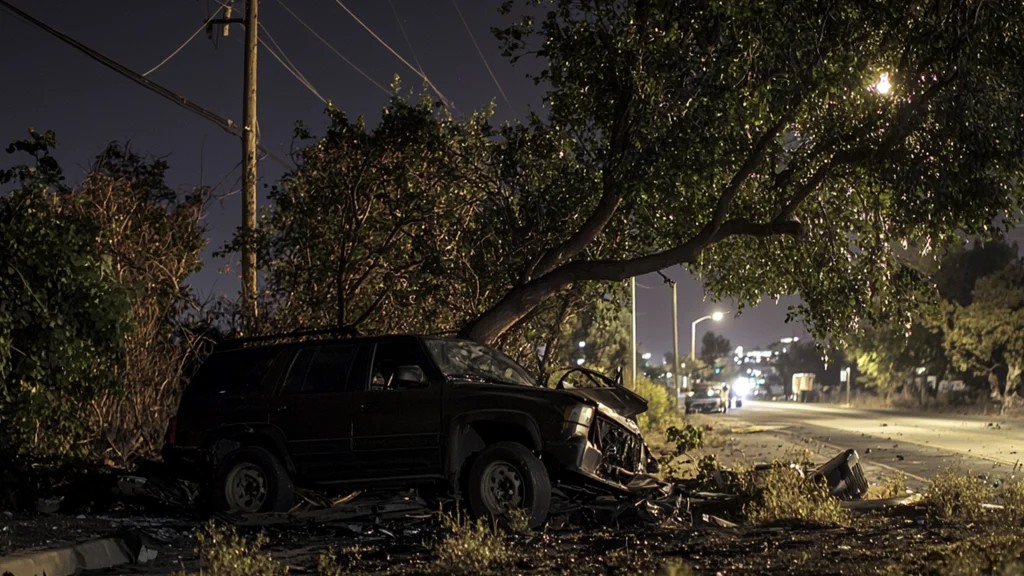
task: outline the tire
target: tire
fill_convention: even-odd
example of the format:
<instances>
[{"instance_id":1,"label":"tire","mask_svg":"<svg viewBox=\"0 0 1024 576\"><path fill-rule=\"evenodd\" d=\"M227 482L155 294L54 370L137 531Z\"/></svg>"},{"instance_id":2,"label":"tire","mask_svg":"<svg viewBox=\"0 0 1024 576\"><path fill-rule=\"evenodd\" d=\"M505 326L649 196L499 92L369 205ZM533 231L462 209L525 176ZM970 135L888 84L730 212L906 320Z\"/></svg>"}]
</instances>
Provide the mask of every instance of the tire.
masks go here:
<instances>
[{"instance_id":1,"label":"tire","mask_svg":"<svg viewBox=\"0 0 1024 576\"><path fill-rule=\"evenodd\" d=\"M479 453L469 471L468 482L468 498L471 511L478 518L496 517L502 519L510 508L521 508L529 515L529 528L538 528L543 525L549 512L551 497L551 484L546 468L534 454L523 445L512 442L501 442L490 445ZM506 490L515 491L515 495L503 494ZM506 487L510 481L515 485Z\"/></svg>"},{"instance_id":2,"label":"tire","mask_svg":"<svg viewBox=\"0 0 1024 576\"><path fill-rule=\"evenodd\" d=\"M209 488L212 503L216 512L242 513L287 512L294 503L294 485L283 465L272 453L260 447L250 446L233 451L224 458Z\"/></svg>"}]
</instances>

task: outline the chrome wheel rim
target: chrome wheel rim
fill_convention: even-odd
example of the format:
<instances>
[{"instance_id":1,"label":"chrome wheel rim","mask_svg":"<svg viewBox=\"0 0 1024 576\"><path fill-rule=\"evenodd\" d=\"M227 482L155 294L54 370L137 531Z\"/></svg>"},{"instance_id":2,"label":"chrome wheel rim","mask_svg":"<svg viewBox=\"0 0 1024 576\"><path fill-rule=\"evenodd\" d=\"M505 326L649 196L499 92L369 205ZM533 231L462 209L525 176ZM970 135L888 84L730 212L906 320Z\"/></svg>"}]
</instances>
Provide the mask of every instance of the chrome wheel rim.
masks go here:
<instances>
[{"instance_id":1,"label":"chrome wheel rim","mask_svg":"<svg viewBox=\"0 0 1024 576\"><path fill-rule=\"evenodd\" d=\"M250 463L239 463L227 475L224 489L227 502L231 510L250 513L259 511L266 500L268 495L268 484L266 475L260 467Z\"/></svg>"},{"instance_id":2,"label":"chrome wheel rim","mask_svg":"<svg viewBox=\"0 0 1024 576\"><path fill-rule=\"evenodd\" d=\"M511 510L521 508L525 500L524 492L525 488L522 477L516 468L506 462L498 461L488 465L483 474L483 497L486 507L493 513L499 514Z\"/></svg>"}]
</instances>

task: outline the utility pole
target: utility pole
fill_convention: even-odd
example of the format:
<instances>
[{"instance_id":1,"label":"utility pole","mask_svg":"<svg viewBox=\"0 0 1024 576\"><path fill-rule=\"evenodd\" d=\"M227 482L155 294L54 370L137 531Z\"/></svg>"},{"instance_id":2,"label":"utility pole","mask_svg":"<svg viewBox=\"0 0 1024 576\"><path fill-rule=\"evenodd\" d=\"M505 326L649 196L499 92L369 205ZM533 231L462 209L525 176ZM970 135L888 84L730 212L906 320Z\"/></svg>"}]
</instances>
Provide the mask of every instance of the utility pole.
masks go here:
<instances>
[{"instance_id":1,"label":"utility pole","mask_svg":"<svg viewBox=\"0 0 1024 576\"><path fill-rule=\"evenodd\" d=\"M672 309L673 331L673 387L676 400L676 408L678 408L678 400L680 392L680 380L679 343L677 296L677 283L674 281L670 281L672 292Z\"/></svg>"},{"instance_id":2,"label":"utility pole","mask_svg":"<svg viewBox=\"0 0 1024 576\"><path fill-rule=\"evenodd\" d=\"M631 328L630 351L630 364L631 376L630 385L636 390L637 367L636 336L636 286L635 277L631 277L631 294L630 298L631 302Z\"/></svg>"},{"instance_id":3,"label":"utility pole","mask_svg":"<svg viewBox=\"0 0 1024 576\"><path fill-rule=\"evenodd\" d=\"M207 34L213 39L214 25L223 25L223 36L229 36L230 24L243 24L245 29L244 47L243 94L242 150L242 212L241 227L243 239L241 264L242 272L241 287L243 322L243 331L248 334L255 332L258 317L257 296L257 275L255 245L257 218L257 81L258 14L258 0L245 0L246 10L245 18L232 17L234 0L227 0L224 5L225 17L208 21Z\"/></svg>"},{"instance_id":4,"label":"utility pole","mask_svg":"<svg viewBox=\"0 0 1024 576\"><path fill-rule=\"evenodd\" d=\"M850 394L852 375L852 368L847 366L846 371L846 405L849 406L850 404Z\"/></svg>"},{"instance_id":5,"label":"utility pole","mask_svg":"<svg viewBox=\"0 0 1024 576\"><path fill-rule=\"evenodd\" d=\"M258 34L258 0L246 0L244 81L243 96L243 130L242 215L242 229L246 239L242 249L242 298L246 332L251 333L255 330L258 316L257 299L257 279L255 245L257 190L257 146L256 129L257 107L257 56Z\"/></svg>"}]
</instances>

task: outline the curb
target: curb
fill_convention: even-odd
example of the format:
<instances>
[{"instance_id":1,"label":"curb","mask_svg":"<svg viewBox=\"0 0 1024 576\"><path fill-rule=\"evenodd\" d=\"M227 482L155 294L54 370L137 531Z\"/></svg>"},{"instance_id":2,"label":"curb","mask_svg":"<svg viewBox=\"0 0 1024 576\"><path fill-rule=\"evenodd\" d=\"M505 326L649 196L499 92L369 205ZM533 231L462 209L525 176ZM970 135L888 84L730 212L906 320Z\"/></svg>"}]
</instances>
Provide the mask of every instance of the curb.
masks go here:
<instances>
[{"instance_id":1,"label":"curb","mask_svg":"<svg viewBox=\"0 0 1024 576\"><path fill-rule=\"evenodd\" d=\"M82 542L72 546L46 550L37 550L0 557L0 574L15 576L71 576L86 570L102 569L133 562L134 556L122 538L104 538ZM149 559L140 557L141 562Z\"/></svg>"}]
</instances>

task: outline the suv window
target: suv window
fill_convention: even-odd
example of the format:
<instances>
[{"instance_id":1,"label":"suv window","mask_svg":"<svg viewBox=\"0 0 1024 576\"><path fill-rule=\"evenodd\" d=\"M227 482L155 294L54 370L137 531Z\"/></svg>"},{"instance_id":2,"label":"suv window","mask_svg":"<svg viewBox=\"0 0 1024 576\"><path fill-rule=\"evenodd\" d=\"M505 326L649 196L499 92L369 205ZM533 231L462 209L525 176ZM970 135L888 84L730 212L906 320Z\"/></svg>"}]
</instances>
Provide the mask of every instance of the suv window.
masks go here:
<instances>
[{"instance_id":1,"label":"suv window","mask_svg":"<svg viewBox=\"0 0 1024 576\"><path fill-rule=\"evenodd\" d=\"M203 363L192 380L189 390L190 394L200 393L205 394L241 394L259 386L268 372L279 351L255 348L215 353Z\"/></svg>"},{"instance_id":2,"label":"suv window","mask_svg":"<svg viewBox=\"0 0 1024 576\"><path fill-rule=\"evenodd\" d=\"M352 369L358 346L353 344L345 344L302 348L296 355L286 378L283 393L318 393L344 390Z\"/></svg>"},{"instance_id":3,"label":"suv window","mask_svg":"<svg viewBox=\"0 0 1024 576\"><path fill-rule=\"evenodd\" d=\"M386 342L377 345L374 354L370 385L370 391L380 391L407 388L393 378L396 368L407 366L417 366L426 374L429 365L427 359L417 342L413 341L405 342Z\"/></svg>"}]
</instances>

